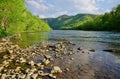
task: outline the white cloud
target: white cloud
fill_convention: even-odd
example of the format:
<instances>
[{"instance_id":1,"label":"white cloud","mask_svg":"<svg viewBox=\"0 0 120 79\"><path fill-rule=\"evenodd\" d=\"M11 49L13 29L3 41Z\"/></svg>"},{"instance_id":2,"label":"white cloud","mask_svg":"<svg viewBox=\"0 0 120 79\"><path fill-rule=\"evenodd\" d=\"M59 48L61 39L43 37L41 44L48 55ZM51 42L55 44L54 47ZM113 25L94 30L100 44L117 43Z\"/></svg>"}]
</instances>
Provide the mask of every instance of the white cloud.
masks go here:
<instances>
[{"instance_id":1,"label":"white cloud","mask_svg":"<svg viewBox=\"0 0 120 79\"><path fill-rule=\"evenodd\" d=\"M82 12L87 13L98 13L99 9L98 5L97 7L96 5L96 1L94 0L70 0L74 2L74 4L75 8Z\"/></svg>"},{"instance_id":2,"label":"white cloud","mask_svg":"<svg viewBox=\"0 0 120 79\"><path fill-rule=\"evenodd\" d=\"M95 0L99 2L104 2L106 0Z\"/></svg>"},{"instance_id":3,"label":"white cloud","mask_svg":"<svg viewBox=\"0 0 120 79\"><path fill-rule=\"evenodd\" d=\"M113 3L114 2L118 2L116 3L120 2L119 0L108 0L108 1L106 0L26 0L27 6L31 11L34 15L38 15L43 18L46 17L57 17L57 16L65 14L72 15L80 13L95 13L93 14L98 13L96 14L100 13L99 14L106 12L105 11L107 12L111 9L107 7L110 7ZM109 2L111 2L111 4L111 5L106 7L106 5L103 6L103 4L110 4ZM102 5L101 3L102 1Z\"/></svg>"},{"instance_id":4,"label":"white cloud","mask_svg":"<svg viewBox=\"0 0 120 79\"><path fill-rule=\"evenodd\" d=\"M38 2L34 0L27 0L26 3L27 1L27 5L28 5L35 8L35 9L44 11L48 9L48 7L43 4L43 0L39 0L39 2Z\"/></svg>"},{"instance_id":5,"label":"white cloud","mask_svg":"<svg viewBox=\"0 0 120 79\"><path fill-rule=\"evenodd\" d=\"M39 18L45 18L47 17L43 15L39 15Z\"/></svg>"}]
</instances>

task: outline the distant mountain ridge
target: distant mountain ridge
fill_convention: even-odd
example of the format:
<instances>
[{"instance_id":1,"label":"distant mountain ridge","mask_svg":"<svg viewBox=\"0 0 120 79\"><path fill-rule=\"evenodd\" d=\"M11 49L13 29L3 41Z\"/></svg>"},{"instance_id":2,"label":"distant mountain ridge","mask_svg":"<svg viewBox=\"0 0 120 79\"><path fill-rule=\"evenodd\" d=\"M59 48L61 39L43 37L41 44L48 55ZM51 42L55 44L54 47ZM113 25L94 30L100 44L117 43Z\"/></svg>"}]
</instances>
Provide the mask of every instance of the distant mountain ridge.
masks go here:
<instances>
[{"instance_id":1,"label":"distant mountain ridge","mask_svg":"<svg viewBox=\"0 0 120 79\"><path fill-rule=\"evenodd\" d=\"M78 24L86 19L86 17L92 17L90 18L97 16L93 14L79 14L72 16L66 15L62 15L56 18L45 18L44 20L48 23L51 28L59 30L60 29L64 29L68 27L72 28L74 26L77 24Z\"/></svg>"}]
</instances>

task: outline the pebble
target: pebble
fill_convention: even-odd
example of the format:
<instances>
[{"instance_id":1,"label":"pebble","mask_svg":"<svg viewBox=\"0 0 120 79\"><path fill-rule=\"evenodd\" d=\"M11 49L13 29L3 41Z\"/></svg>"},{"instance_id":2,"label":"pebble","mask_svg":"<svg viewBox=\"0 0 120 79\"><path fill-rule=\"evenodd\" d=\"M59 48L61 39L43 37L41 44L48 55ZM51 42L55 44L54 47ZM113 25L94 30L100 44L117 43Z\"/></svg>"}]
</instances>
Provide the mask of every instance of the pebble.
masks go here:
<instances>
[{"instance_id":1,"label":"pebble","mask_svg":"<svg viewBox=\"0 0 120 79\"><path fill-rule=\"evenodd\" d=\"M68 68L66 68L66 71L70 71L70 69Z\"/></svg>"},{"instance_id":2,"label":"pebble","mask_svg":"<svg viewBox=\"0 0 120 79\"><path fill-rule=\"evenodd\" d=\"M70 59L73 60L75 59L71 57Z\"/></svg>"},{"instance_id":3,"label":"pebble","mask_svg":"<svg viewBox=\"0 0 120 79\"><path fill-rule=\"evenodd\" d=\"M38 75L41 76L46 76L50 74L48 73L44 73L41 69L39 72L38 70Z\"/></svg>"},{"instance_id":4,"label":"pebble","mask_svg":"<svg viewBox=\"0 0 120 79\"><path fill-rule=\"evenodd\" d=\"M1 79L6 79L7 75L6 74L2 74Z\"/></svg>"},{"instance_id":5,"label":"pebble","mask_svg":"<svg viewBox=\"0 0 120 79\"><path fill-rule=\"evenodd\" d=\"M31 75L32 79L37 79L38 74L33 74Z\"/></svg>"},{"instance_id":6,"label":"pebble","mask_svg":"<svg viewBox=\"0 0 120 79\"><path fill-rule=\"evenodd\" d=\"M47 59L44 59L43 62L46 66L47 65L51 62Z\"/></svg>"},{"instance_id":7,"label":"pebble","mask_svg":"<svg viewBox=\"0 0 120 79\"><path fill-rule=\"evenodd\" d=\"M15 69L15 73L16 72L20 71L20 68L22 67L18 67Z\"/></svg>"},{"instance_id":8,"label":"pebble","mask_svg":"<svg viewBox=\"0 0 120 79\"><path fill-rule=\"evenodd\" d=\"M51 56L49 55L44 55L46 59L51 59Z\"/></svg>"},{"instance_id":9,"label":"pebble","mask_svg":"<svg viewBox=\"0 0 120 79\"><path fill-rule=\"evenodd\" d=\"M80 47L76 50L80 50L80 51L84 49Z\"/></svg>"},{"instance_id":10,"label":"pebble","mask_svg":"<svg viewBox=\"0 0 120 79\"><path fill-rule=\"evenodd\" d=\"M91 49L88 51L95 52L95 50L93 49Z\"/></svg>"},{"instance_id":11,"label":"pebble","mask_svg":"<svg viewBox=\"0 0 120 79\"><path fill-rule=\"evenodd\" d=\"M51 74L60 73L62 73L62 69L61 71L60 67L56 66L54 66L51 71Z\"/></svg>"},{"instance_id":12,"label":"pebble","mask_svg":"<svg viewBox=\"0 0 120 79\"><path fill-rule=\"evenodd\" d=\"M7 49L8 53L11 54L13 53L13 50L9 49Z\"/></svg>"},{"instance_id":13,"label":"pebble","mask_svg":"<svg viewBox=\"0 0 120 79\"><path fill-rule=\"evenodd\" d=\"M4 68L5 67L0 67L0 73Z\"/></svg>"},{"instance_id":14,"label":"pebble","mask_svg":"<svg viewBox=\"0 0 120 79\"><path fill-rule=\"evenodd\" d=\"M31 61L27 63L30 64L32 66L36 65L35 64L34 61Z\"/></svg>"},{"instance_id":15,"label":"pebble","mask_svg":"<svg viewBox=\"0 0 120 79\"><path fill-rule=\"evenodd\" d=\"M54 79L58 78L54 75L52 74L51 74L49 74L50 77Z\"/></svg>"},{"instance_id":16,"label":"pebble","mask_svg":"<svg viewBox=\"0 0 120 79\"><path fill-rule=\"evenodd\" d=\"M26 63L26 59L22 58L20 58L20 63Z\"/></svg>"}]
</instances>

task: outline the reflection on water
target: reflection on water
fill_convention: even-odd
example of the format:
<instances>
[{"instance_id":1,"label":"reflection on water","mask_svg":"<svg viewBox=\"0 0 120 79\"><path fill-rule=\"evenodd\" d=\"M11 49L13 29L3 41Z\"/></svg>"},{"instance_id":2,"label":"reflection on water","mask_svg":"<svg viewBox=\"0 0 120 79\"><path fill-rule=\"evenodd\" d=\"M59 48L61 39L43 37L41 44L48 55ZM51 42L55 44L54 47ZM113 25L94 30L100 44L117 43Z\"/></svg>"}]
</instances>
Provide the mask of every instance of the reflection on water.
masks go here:
<instances>
[{"instance_id":1,"label":"reflection on water","mask_svg":"<svg viewBox=\"0 0 120 79\"><path fill-rule=\"evenodd\" d=\"M22 46L31 45L38 42L43 41L48 41L55 42L59 40L63 40L66 39L71 41L76 44L75 48L81 47L84 49L92 49L90 48L97 50L93 53L89 52L84 53L78 52L80 53L74 53L76 54L72 55L71 56L74 60L72 60L71 61L70 56L65 56L64 55L62 59L55 59L53 63L55 65L57 65L61 67L63 71L65 68L69 68L71 70L68 72L63 72L60 76L59 74L58 79L120 79L120 74L119 76L120 68L120 51L117 50L120 50L120 33L114 32L89 31L82 31L66 30L68 31L60 30L51 30L53 31L46 32L28 33L22 33L22 40L16 41L18 44ZM105 49L115 49L114 53L113 51L112 53L103 51Z\"/></svg>"},{"instance_id":2,"label":"reflection on water","mask_svg":"<svg viewBox=\"0 0 120 79\"><path fill-rule=\"evenodd\" d=\"M92 65L93 65L93 68L95 71L97 79L103 79L101 78L108 79L120 79L120 74L119 76L120 68L120 58L115 56L112 54L108 52L99 51L97 52L96 52L90 60Z\"/></svg>"},{"instance_id":3,"label":"reflection on water","mask_svg":"<svg viewBox=\"0 0 120 79\"><path fill-rule=\"evenodd\" d=\"M44 41L48 40L47 32L23 32L25 33L21 33L21 40L14 40L12 41L16 43L20 46L23 47L27 46L32 45L41 41Z\"/></svg>"}]
</instances>

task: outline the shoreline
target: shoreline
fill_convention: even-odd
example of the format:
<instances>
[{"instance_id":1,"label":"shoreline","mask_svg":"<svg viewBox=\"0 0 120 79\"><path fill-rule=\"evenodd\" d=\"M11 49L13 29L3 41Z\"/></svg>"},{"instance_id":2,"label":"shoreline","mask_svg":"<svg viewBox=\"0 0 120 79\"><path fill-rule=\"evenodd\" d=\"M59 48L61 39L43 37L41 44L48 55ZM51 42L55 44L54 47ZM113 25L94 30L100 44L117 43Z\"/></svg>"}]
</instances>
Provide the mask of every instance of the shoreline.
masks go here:
<instances>
[{"instance_id":1,"label":"shoreline","mask_svg":"<svg viewBox=\"0 0 120 79\"><path fill-rule=\"evenodd\" d=\"M74 48L75 45L77 45L70 42L71 41L63 40L55 43L47 42L42 42L29 46L22 48L15 44L11 42L11 39L20 39L19 37L15 36L11 36L9 37L3 38L0 42L0 49L3 49L1 50L0 51L0 78L2 79L9 78L13 78L18 79L16 78L31 79L29 78L38 79L57 79L65 79L67 78L72 79L73 76L79 76L76 78L89 79L97 79L94 77L96 77L91 67L90 69L87 61L90 60L85 58L90 58L88 57L92 55L97 51L93 49L84 49L81 47ZM111 49L105 49L107 50L102 50L108 52L113 52L113 50ZM83 61L77 61L79 60L85 60ZM79 64L79 65L77 68L76 65ZM76 64L71 64L71 62L74 63ZM76 72L73 74L74 70ZM80 75L76 73L81 73ZM73 69L70 68L73 67ZM69 62L66 62L67 61ZM78 63L79 62L81 63Z\"/></svg>"},{"instance_id":2,"label":"shoreline","mask_svg":"<svg viewBox=\"0 0 120 79\"><path fill-rule=\"evenodd\" d=\"M61 42L56 43L55 45L48 42L43 42L30 46L23 48L21 48L17 45L12 43L10 40L14 38L11 36L12 37L3 38L0 42L0 56L1 54L0 61L1 59L0 68L0 75L1 79L10 78L27 78L27 79L31 78L35 79L40 78L47 79L52 78L56 78L57 76L58 75L62 73L62 71L60 67L58 66L51 66L47 68L52 61L54 61L54 58L57 58L62 56L63 55L69 54L73 54L73 49L66 45L72 44L71 43L67 41ZM36 62L31 59L35 57L36 56L40 56L41 58L39 62ZM50 52L53 52L54 50L54 56L51 56ZM68 53L65 52L69 50L69 51L72 51Z\"/></svg>"}]
</instances>

